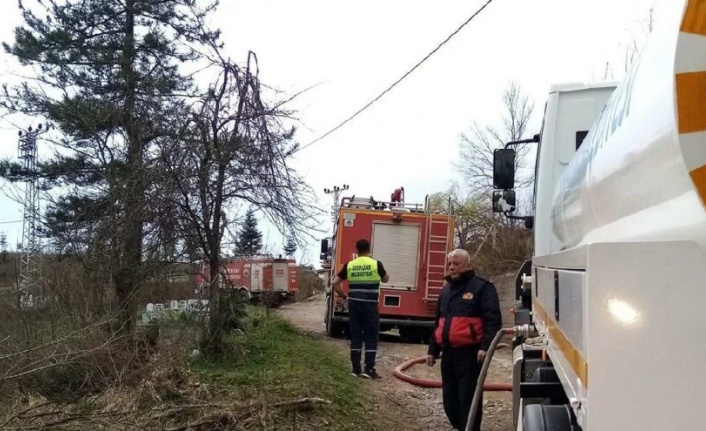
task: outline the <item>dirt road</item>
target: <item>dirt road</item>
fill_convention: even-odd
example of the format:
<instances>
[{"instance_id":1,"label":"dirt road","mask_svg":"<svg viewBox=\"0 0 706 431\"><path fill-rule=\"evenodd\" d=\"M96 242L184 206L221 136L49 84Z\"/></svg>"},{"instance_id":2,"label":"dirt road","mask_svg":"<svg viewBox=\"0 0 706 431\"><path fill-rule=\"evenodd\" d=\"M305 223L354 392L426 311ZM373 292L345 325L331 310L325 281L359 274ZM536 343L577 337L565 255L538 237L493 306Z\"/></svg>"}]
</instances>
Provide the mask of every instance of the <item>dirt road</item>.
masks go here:
<instances>
[{"instance_id":1,"label":"dirt road","mask_svg":"<svg viewBox=\"0 0 706 431\"><path fill-rule=\"evenodd\" d=\"M377 370L383 377L383 381L363 381L372 388L376 398L375 402L377 409L392 413L386 417L395 425L393 429L423 431L429 430L442 431L452 430L443 411L441 390L418 387L398 379L393 374L393 369L406 360L426 355L426 346L421 344L407 344L402 342L393 334L382 334L378 350ZM343 355L348 357L349 340L332 339L326 336L323 318L325 306L324 295L320 294L298 303L284 305L279 309L280 313L298 327L338 347ZM483 424L483 431L512 431L511 394L495 392L485 394ZM487 379L487 383L511 383L511 353L509 349L497 350ZM508 311L512 304L512 285L506 278L497 282L505 324L511 322ZM439 363L432 368L425 365L416 365L405 372L410 376L440 380Z\"/></svg>"}]
</instances>

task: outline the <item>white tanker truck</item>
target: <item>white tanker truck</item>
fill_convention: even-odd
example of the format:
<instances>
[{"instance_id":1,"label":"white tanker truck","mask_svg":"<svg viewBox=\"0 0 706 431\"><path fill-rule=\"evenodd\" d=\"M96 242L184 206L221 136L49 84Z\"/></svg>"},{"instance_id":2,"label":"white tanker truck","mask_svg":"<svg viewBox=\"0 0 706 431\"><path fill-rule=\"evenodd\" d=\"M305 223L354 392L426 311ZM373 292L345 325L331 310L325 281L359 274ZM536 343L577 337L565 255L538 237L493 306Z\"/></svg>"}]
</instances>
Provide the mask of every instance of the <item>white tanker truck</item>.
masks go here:
<instances>
[{"instance_id":1,"label":"white tanker truck","mask_svg":"<svg viewBox=\"0 0 706 431\"><path fill-rule=\"evenodd\" d=\"M541 133L530 140L510 143L495 152L493 210L524 221L534 232L534 255L518 272L514 338L514 417L516 430L533 431L633 431L706 430L706 415L702 410L706 395L706 0L663 0L655 9L655 28L638 61L620 84L554 86L549 94ZM514 183L515 145L538 144L534 189L534 215L516 215Z\"/></svg>"}]
</instances>

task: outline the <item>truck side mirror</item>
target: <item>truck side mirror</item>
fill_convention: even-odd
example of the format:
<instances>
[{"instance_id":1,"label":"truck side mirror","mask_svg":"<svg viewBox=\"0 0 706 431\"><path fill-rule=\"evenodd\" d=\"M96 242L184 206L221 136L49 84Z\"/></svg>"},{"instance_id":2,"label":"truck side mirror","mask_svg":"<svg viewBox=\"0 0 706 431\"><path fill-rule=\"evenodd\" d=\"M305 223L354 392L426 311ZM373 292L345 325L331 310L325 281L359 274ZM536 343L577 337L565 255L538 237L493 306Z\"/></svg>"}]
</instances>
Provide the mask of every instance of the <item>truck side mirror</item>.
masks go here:
<instances>
[{"instance_id":1,"label":"truck side mirror","mask_svg":"<svg viewBox=\"0 0 706 431\"><path fill-rule=\"evenodd\" d=\"M515 150L510 148L504 148L494 150L493 171L493 180L495 189L506 190L514 189L515 163Z\"/></svg>"},{"instance_id":2,"label":"truck side mirror","mask_svg":"<svg viewBox=\"0 0 706 431\"><path fill-rule=\"evenodd\" d=\"M516 195L514 190L493 190L492 202L493 212L498 213L509 213L514 211L516 206Z\"/></svg>"},{"instance_id":3,"label":"truck side mirror","mask_svg":"<svg viewBox=\"0 0 706 431\"><path fill-rule=\"evenodd\" d=\"M329 246L328 239L324 239L320 241L322 242L321 243L320 260L325 261L329 260L328 259Z\"/></svg>"}]
</instances>

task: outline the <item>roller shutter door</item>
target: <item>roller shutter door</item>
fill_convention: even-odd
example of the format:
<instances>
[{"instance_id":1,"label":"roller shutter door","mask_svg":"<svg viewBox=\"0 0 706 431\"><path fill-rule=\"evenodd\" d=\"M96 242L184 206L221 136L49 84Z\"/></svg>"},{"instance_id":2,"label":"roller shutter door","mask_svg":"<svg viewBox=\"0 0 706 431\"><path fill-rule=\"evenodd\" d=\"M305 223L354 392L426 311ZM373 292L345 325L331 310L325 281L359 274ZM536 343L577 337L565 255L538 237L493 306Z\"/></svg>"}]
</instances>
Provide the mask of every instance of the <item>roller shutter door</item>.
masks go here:
<instances>
[{"instance_id":1,"label":"roller shutter door","mask_svg":"<svg viewBox=\"0 0 706 431\"><path fill-rule=\"evenodd\" d=\"M417 284L419 254L420 224L401 224L373 223L372 257L381 261L389 274L390 278L388 283L382 287L416 290Z\"/></svg>"}]
</instances>

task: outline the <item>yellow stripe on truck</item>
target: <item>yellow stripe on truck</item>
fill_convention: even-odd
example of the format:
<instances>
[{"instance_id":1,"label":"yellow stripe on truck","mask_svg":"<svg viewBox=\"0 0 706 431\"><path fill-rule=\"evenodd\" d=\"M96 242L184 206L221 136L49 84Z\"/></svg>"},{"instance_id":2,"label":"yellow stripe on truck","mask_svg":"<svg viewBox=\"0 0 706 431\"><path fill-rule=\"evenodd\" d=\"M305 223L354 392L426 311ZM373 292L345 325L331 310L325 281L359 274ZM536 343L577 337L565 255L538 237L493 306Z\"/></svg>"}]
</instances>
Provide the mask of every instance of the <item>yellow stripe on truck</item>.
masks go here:
<instances>
[{"instance_id":1,"label":"yellow stripe on truck","mask_svg":"<svg viewBox=\"0 0 706 431\"><path fill-rule=\"evenodd\" d=\"M682 23L681 31L687 33L702 35L706 36L706 0L692 0L688 3Z\"/></svg>"},{"instance_id":2,"label":"yellow stripe on truck","mask_svg":"<svg viewBox=\"0 0 706 431\"><path fill-rule=\"evenodd\" d=\"M545 324L551 338L568 362L575 373L581 381L584 387L588 388L588 364L581 354L568 339L557 325L554 319L550 318L544 309L537 300L533 298L533 311Z\"/></svg>"}]
</instances>

